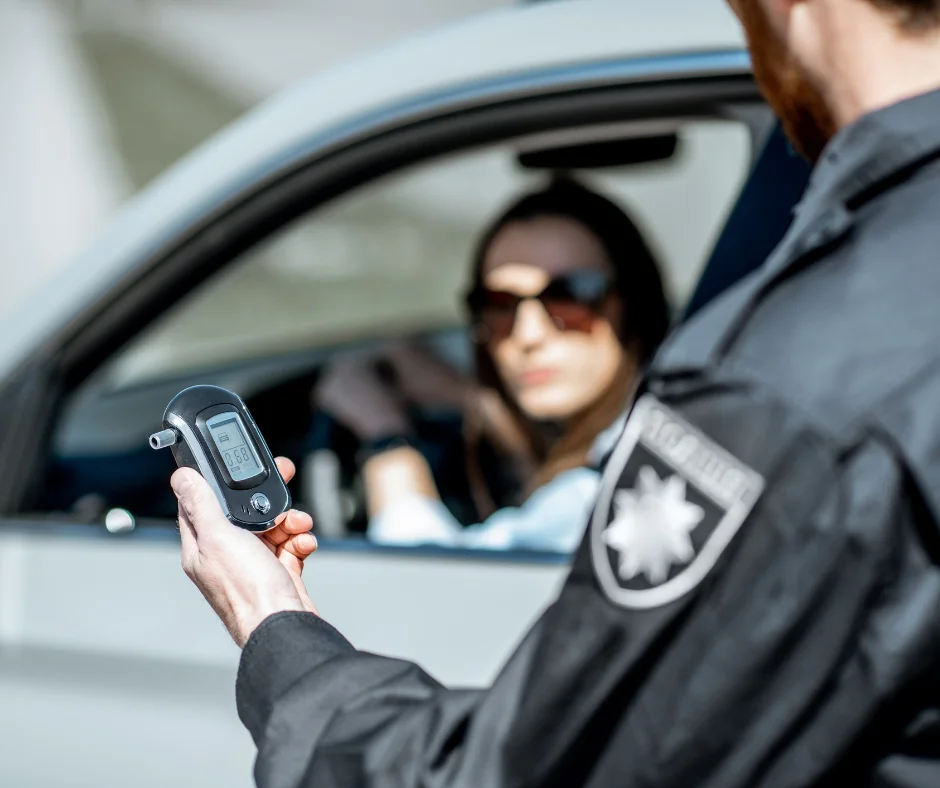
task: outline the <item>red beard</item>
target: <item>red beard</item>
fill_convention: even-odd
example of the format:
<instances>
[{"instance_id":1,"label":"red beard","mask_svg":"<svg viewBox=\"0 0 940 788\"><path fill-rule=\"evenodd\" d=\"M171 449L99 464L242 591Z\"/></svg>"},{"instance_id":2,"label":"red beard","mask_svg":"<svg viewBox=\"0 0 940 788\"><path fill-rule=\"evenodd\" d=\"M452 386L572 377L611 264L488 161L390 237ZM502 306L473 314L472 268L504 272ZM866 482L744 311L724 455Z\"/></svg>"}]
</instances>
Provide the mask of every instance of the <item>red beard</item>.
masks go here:
<instances>
[{"instance_id":1,"label":"red beard","mask_svg":"<svg viewBox=\"0 0 940 788\"><path fill-rule=\"evenodd\" d=\"M788 53L784 44L774 31L760 0L738 0L737 9L748 42L755 79L765 98L779 119L783 129L795 149L811 162L815 163L836 130L836 125L819 92Z\"/></svg>"}]
</instances>

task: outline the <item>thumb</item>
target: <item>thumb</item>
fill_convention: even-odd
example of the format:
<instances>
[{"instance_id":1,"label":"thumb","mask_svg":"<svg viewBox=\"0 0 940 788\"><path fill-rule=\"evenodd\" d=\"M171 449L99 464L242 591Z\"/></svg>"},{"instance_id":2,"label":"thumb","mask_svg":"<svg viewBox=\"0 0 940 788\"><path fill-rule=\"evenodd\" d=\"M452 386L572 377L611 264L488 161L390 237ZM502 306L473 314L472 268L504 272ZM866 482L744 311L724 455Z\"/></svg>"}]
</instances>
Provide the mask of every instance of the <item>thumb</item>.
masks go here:
<instances>
[{"instance_id":1,"label":"thumb","mask_svg":"<svg viewBox=\"0 0 940 788\"><path fill-rule=\"evenodd\" d=\"M179 468L171 477L171 486L179 502L181 510L198 535L202 535L228 523L216 497L206 480L196 470L189 468Z\"/></svg>"}]
</instances>

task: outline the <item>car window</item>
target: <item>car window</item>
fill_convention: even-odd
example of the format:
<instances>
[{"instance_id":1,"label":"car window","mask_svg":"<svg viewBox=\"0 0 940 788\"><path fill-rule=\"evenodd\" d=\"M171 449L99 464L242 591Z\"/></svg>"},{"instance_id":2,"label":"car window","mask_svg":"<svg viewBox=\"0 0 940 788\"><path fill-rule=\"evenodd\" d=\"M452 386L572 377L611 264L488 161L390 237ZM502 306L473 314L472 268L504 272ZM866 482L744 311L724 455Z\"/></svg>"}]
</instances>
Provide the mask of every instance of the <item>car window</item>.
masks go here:
<instances>
[{"instance_id":1,"label":"car window","mask_svg":"<svg viewBox=\"0 0 940 788\"><path fill-rule=\"evenodd\" d=\"M214 383L232 388L246 398L274 451L304 459L318 440L318 422L310 414L310 384L322 364L337 352L402 335L420 335L432 342L447 361L469 373L469 354L462 303L477 235L506 204L525 191L545 183L548 174L520 166L520 142L475 150L428 162L372 182L310 213L253 248L174 304L145 331L126 345L72 396L55 431L45 494L38 497L54 510L94 517L107 507L124 506L140 517L172 517L176 507L166 482L172 459L147 447L147 435L156 428L167 401L186 384ZM660 262L674 309L679 310L690 295L709 251L749 170L753 150L748 126L734 121L700 120L681 125L675 154L667 159L629 166L580 170L576 176L618 202L637 223ZM459 455L459 427L442 423L430 428L442 464ZM463 486L455 480L445 501L462 521L474 517ZM347 522L355 519L356 505L351 489L333 502ZM308 476L298 481L300 505L324 485ZM338 479L350 473L345 465L329 472Z\"/></svg>"},{"instance_id":2,"label":"car window","mask_svg":"<svg viewBox=\"0 0 940 788\"><path fill-rule=\"evenodd\" d=\"M173 308L111 363L108 376L115 385L128 385L182 370L356 338L461 323L461 296L477 234L506 201L545 180L543 175L520 170L514 148L507 147L462 155L428 164L369 185L300 221L245 256ZM674 303L678 307L689 297L707 252L746 173L750 155L748 130L740 123L703 121L682 127L677 155L666 161L580 174L584 181L616 199L636 218L662 263ZM239 306L251 301L251 315L265 314L260 322Z\"/></svg>"}]
</instances>

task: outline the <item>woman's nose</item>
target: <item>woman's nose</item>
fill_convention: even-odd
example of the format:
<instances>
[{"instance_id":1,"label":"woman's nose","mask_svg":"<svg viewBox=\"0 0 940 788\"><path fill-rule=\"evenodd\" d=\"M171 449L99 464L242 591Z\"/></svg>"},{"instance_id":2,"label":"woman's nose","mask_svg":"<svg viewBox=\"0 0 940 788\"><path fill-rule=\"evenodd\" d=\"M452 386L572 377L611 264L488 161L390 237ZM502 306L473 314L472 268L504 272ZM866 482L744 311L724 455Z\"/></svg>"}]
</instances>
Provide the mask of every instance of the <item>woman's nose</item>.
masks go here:
<instances>
[{"instance_id":1,"label":"woman's nose","mask_svg":"<svg viewBox=\"0 0 940 788\"><path fill-rule=\"evenodd\" d=\"M544 341L551 331L555 330L554 323L539 300L531 299L520 303L517 312L513 327L513 336L523 347L529 347L537 345Z\"/></svg>"}]
</instances>

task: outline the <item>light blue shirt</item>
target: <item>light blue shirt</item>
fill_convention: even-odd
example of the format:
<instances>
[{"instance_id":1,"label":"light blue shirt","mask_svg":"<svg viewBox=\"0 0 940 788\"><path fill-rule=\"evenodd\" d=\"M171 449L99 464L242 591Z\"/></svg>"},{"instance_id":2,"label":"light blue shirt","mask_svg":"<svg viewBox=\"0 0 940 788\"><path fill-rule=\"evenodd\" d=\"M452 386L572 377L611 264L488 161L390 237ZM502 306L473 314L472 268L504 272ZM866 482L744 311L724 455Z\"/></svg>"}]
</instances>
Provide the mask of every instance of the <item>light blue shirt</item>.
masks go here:
<instances>
[{"instance_id":1,"label":"light blue shirt","mask_svg":"<svg viewBox=\"0 0 940 788\"><path fill-rule=\"evenodd\" d=\"M561 473L537 490L521 506L501 508L483 522L463 527L440 501L415 494L398 498L372 518L367 531L368 538L376 543L401 546L434 545L503 550L534 550L567 553L573 552L579 544L599 489L601 476L598 467L622 431L625 419L624 415L597 437L589 454L589 466L572 469Z\"/></svg>"}]
</instances>

